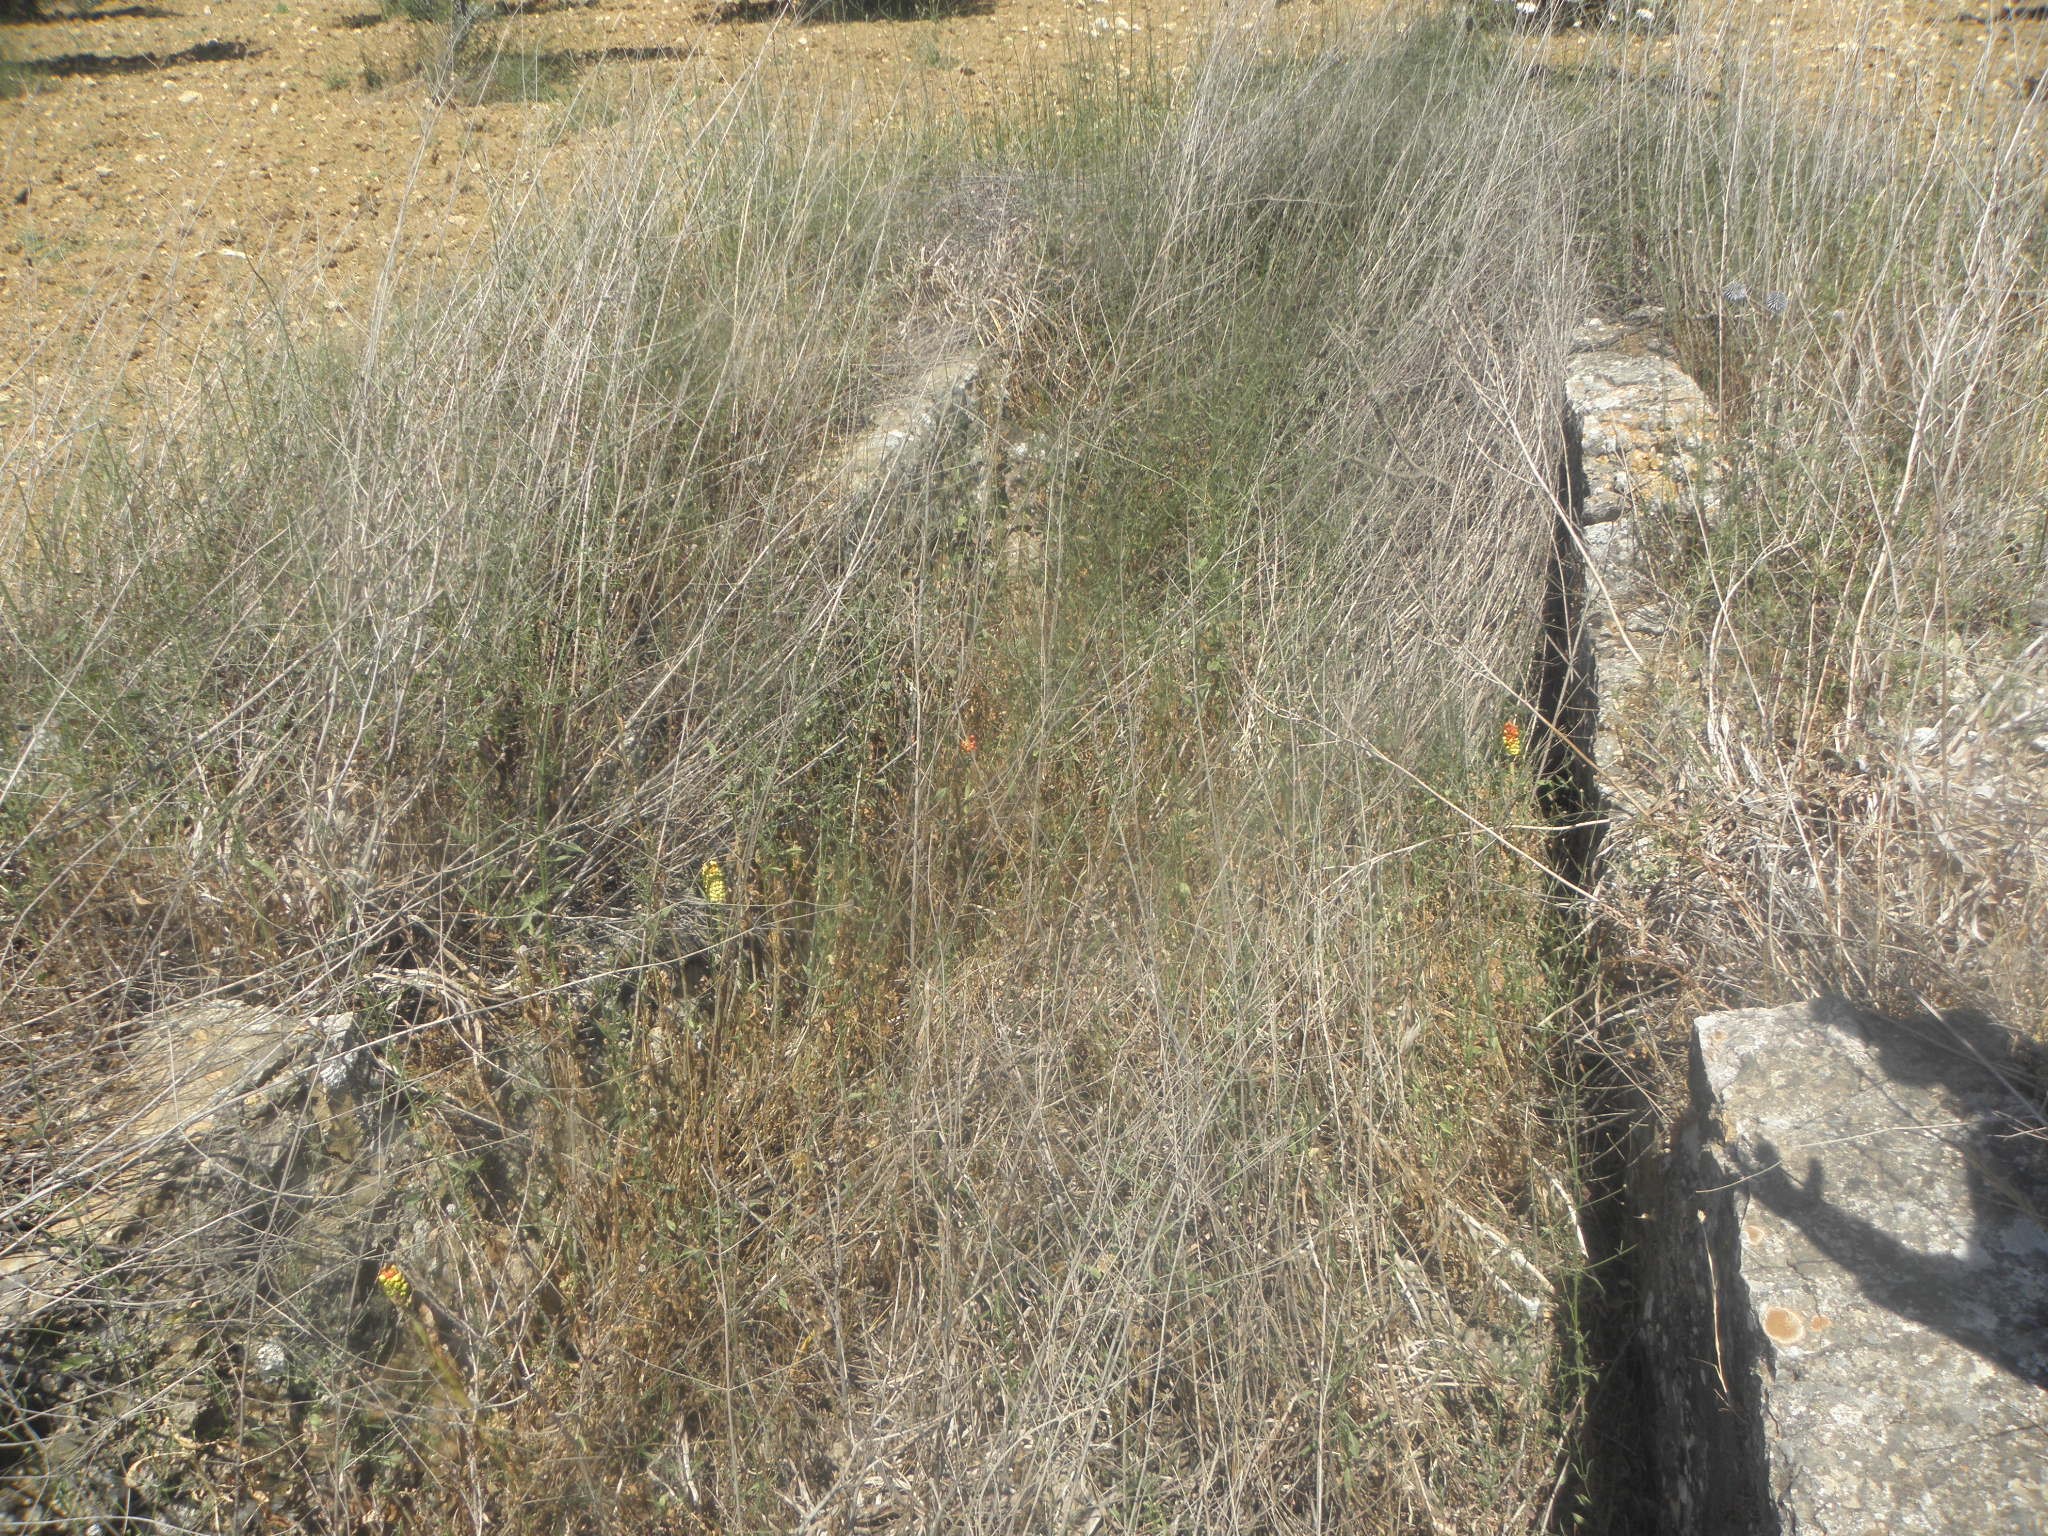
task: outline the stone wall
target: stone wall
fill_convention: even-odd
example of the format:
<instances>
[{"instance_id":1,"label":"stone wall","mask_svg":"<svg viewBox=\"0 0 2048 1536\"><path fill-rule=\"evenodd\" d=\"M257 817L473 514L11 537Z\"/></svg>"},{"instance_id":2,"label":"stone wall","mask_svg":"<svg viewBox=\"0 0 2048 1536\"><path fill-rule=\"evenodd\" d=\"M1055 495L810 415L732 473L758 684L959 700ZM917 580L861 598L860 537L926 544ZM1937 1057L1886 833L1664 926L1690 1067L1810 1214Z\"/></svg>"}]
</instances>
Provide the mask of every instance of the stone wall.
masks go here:
<instances>
[{"instance_id":1,"label":"stone wall","mask_svg":"<svg viewBox=\"0 0 2048 1536\"><path fill-rule=\"evenodd\" d=\"M1693 1026L1688 1090L1670 1141L1640 1157L1630 1179L1641 1312L1635 1337L1647 1363L1664 1529L1676 1536L1748 1536L1752 1533L2040 1532L2048 1527L2048 1129L2019 1086L2039 1075L2006 1030L1964 1015L1898 1022L1834 1001L1708 1015ZM1681 764L1705 715L1664 579L1711 530L1722 505L1712 408L1657 340L1658 316L1649 312L1581 333L1566 377L1566 507L1552 601L1548 699L1581 826L1571 874L1594 908L1641 914L1659 870L1653 816L1685 803Z\"/></svg>"}]
</instances>

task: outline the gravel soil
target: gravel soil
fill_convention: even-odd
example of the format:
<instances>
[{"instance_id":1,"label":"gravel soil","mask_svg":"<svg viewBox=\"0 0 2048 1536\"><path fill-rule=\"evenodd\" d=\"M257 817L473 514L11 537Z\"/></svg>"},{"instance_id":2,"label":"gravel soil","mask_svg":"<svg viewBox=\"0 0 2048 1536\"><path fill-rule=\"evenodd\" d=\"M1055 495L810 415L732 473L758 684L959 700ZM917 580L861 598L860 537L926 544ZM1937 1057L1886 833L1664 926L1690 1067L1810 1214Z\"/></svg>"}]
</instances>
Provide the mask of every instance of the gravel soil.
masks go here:
<instances>
[{"instance_id":1,"label":"gravel soil","mask_svg":"<svg viewBox=\"0 0 2048 1536\"><path fill-rule=\"evenodd\" d=\"M419 70L433 31L372 0L112 0L98 8L0 28L0 485L16 490L101 427L120 429L194 401L205 364L255 316L301 333L359 328L380 271L411 280L446 270L488 239L494 215L525 187L566 173L636 92L685 86L702 103L753 74L801 99L823 91L858 92L870 121L901 113L981 115L1071 69L1173 70L1209 26L1215 0L901 0L902 17L797 23L772 0L518 0L499 9L490 34L511 62L491 101L434 92ZM2048 35L2039 7L2007 7L1988 0L1692 0L1681 24L1746 54L1765 50L1822 92L1850 73L1879 99L1933 121L2040 97ZM1279 8L1237 0L1236 24L1310 34L1348 8L1386 0L1290 0ZM1673 48L1670 37L1624 41L1567 37L1556 49Z\"/></svg>"},{"instance_id":2,"label":"gravel soil","mask_svg":"<svg viewBox=\"0 0 2048 1536\"><path fill-rule=\"evenodd\" d=\"M90 426L189 401L200 367L252 317L267 316L300 332L358 327L386 263L405 280L430 275L473 253L502 209L532 182L569 174L579 153L602 141L634 94L684 87L679 102L708 104L751 75L798 103L827 91L858 96L857 114L871 122L903 113L976 115L1069 69L1170 68L1196 34L1201 0L931 0L906 18L796 24L772 5L671 0L545 0L493 19L488 36L503 54L491 100L464 89L441 101L418 70L436 32L363 0L147 0L0 30L0 158L0 455L37 457Z\"/></svg>"}]
</instances>

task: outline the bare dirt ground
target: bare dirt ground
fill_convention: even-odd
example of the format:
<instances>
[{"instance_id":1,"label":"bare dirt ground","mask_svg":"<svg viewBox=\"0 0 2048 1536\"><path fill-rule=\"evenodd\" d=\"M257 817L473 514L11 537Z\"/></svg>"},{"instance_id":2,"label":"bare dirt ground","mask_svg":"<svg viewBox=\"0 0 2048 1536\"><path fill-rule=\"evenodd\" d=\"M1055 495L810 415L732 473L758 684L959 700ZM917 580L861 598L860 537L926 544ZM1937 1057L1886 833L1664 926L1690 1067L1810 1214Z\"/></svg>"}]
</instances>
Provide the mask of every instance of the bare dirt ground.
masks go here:
<instances>
[{"instance_id":1,"label":"bare dirt ground","mask_svg":"<svg viewBox=\"0 0 2048 1536\"><path fill-rule=\"evenodd\" d=\"M409 278L444 270L489 235L494 199L559 171L606 132L626 96L689 82L707 99L752 73L793 95L857 88L876 117L909 112L977 115L1069 68L1171 69L1205 33L1216 0L928 0L907 18L795 23L770 0L531 0L493 22L493 38L539 82L483 105L438 100L417 71L429 30L368 0L116 0L88 13L0 29L0 85L20 92L0 102L0 480L14 480L82 432L191 398L200 365L253 314L305 331L357 327L380 269ZM1726 30L1732 47L1770 49L1817 87L1848 71L1932 119L2038 93L2048 54L2048 19L1992 0L1700 0L1685 13L1687 27ZM1384 0L1294 0L1279 11L1247 10L1257 24L1312 30L1345 8Z\"/></svg>"},{"instance_id":2,"label":"bare dirt ground","mask_svg":"<svg viewBox=\"0 0 2048 1536\"><path fill-rule=\"evenodd\" d=\"M795 98L858 87L875 119L899 112L975 114L1087 55L1096 68L1149 68L1193 35L1192 4L1171 0L979 0L912 19L791 24L770 5L710 7L705 0L599 0L534 6L491 24L518 100L439 102L414 70L432 32L363 0L159 0L110 6L87 16L0 29L22 95L0 102L0 452L73 430L80 407L119 421L151 399L169 401L237 322L268 310L300 328L359 325L367 293L387 261L406 276L433 273L489 237L493 200L560 169L608 130L625 98L685 83L707 102L751 73ZM537 91L516 83L528 71L543 76Z\"/></svg>"}]
</instances>

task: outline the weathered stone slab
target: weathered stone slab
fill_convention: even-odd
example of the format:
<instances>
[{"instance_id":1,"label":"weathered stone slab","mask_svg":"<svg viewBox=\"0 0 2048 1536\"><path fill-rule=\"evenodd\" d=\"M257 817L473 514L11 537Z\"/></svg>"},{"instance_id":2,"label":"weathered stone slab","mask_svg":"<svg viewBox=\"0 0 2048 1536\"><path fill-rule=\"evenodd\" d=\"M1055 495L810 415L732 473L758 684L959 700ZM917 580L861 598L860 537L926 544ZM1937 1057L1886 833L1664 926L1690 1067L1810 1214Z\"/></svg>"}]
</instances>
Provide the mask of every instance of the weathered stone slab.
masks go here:
<instances>
[{"instance_id":1,"label":"weathered stone slab","mask_svg":"<svg viewBox=\"0 0 2048 1536\"><path fill-rule=\"evenodd\" d=\"M307 1018L231 1000L168 1009L134 1023L121 1069L100 1087L100 1115L68 1181L52 1180L0 1258L0 1393L22 1430L0 1418L0 1528L240 1529L247 1521L246 1488L213 1485L208 1449L233 1436L270 1449L292 1476L341 1477L363 1440L306 1431L305 1404L339 1415L369 1404L403 1419L412 1445L434 1444L462 1410L376 1277L381 1263L397 1264L422 1306L501 1294L529 1295L540 1284L514 1243L480 1215L466 1219L451 1197L489 1198L487 1159L510 1156L516 1133L444 1096L417 1093L346 1012ZM454 1318L441 1348L466 1350L466 1324ZM469 1262L466 1249L495 1247L495 1263Z\"/></svg>"},{"instance_id":2,"label":"weathered stone slab","mask_svg":"<svg viewBox=\"0 0 2048 1536\"><path fill-rule=\"evenodd\" d=\"M1636 777L1624 763L1632 747L1641 748L1643 732L1629 728L1637 693L1655 671L1655 654L1670 626L1662 605L1664 566L1673 550L1696 538L1719 512L1716 415L1699 385L1677 365L1654 330L1659 316L1649 313L1621 323L1592 322L1574 338L1564 380L1569 522L1574 666L1590 718L1578 727L1580 747L1610 794Z\"/></svg>"},{"instance_id":3,"label":"weathered stone slab","mask_svg":"<svg viewBox=\"0 0 2048 1536\"><path fill-rule=\"evenodd\" d=\"M829 486L840 499L855 499L870 495L907 468L936 456L951 434L974 421L974 393L982 381L986 360L978 349L958 348L923 369L910 383L902 396L879 409L869 430L854 441L834 468Z\"/></svg>"},{"instance_id":4,"label":"weathered stone slab","mask_svg":"<svg viewBox=\"0 0 2048 1536\"><path fill-rule=\"evenodd\" d=\"M2003 1031L1965 1016L1903 1024L1829 1002L1707 1015L1694 1024L1692 1114L1678 1136L1648 1242L1647 1335L1655 1361L1661 1458L1672 1527L1682 1532L1969 1533L2048 1531L2048 1130L2022 1088L2031 1073Z\"/></svg>"}]
</instances>

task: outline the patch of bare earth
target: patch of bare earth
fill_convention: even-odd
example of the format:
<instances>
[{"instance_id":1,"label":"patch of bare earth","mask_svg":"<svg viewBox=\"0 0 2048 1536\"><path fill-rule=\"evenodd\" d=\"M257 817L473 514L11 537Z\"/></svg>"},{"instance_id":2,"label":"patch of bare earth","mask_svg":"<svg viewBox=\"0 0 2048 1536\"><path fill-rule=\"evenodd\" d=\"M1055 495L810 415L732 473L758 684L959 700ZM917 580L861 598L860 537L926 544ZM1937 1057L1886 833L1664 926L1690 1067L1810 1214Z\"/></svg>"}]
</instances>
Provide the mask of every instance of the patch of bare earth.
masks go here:
<instances>
[{"instance_id":1,"label":"patch of bare earth","mask_svg":"<svg viewBox=\"0 0 2048 1536\"><path fill-rule=\"evenodd\" d=\"M0 30L0 43L25 94L0 101L0 447L15 481L86 428L191 400L197 366L251 316L267 315L301 333L361 327L380 272L415 278L462 260L532 183L567 174L581 151L607 142L627 100L642 93L671 92L681 117L750 79L788 95L794 116L823 95L857 96L856 119L980 115L1068 68L1135 72L1172 65L1202 29L1204 0L934 0L897 17L797 23L775 7L690 0L547 0L491 19L483 46L502 51L500 101L432 91L417 69L436 32L362 0L155 0Z\"/></svg>"},{"instance_id":2,"label":"patch of bare earth","mask_svg":"<svg viewBox=\"0 0 2048 1536\"><path fill-rule=\"evenodd\" d=\"M461 260L526 186L563 173L582 148L605 141L621 102L636 93L680 89L684 110L752 78L786 91L794 104L852 90L870 122L909 114L977 116L1031 93L1055 71L1172 69L1211 25L1212 0L907 0L891 16L796 23L771 0L534 0L496 17L490 43L540 83L521 100L438 99L417 73L432 32L367 0L147 0L0 30L21 95L0 101L0 447L15 487L90 430L191 401L201 362L253 315L304 333L361 327L380 272L415 278ZM1682 25L1745 55L1765 50L1816 92L1854 79L1877 99L1937 121L2037 95L2048 63L2048 25L2035 8L1948 0L1716 0L1687 8ZM1286 30L1308 29L1377 0L1295 3L1276 13ZM1609 33L1591 47L1671 52L1670 36L1619 42Z\"/></svg>"}]
</instances>

